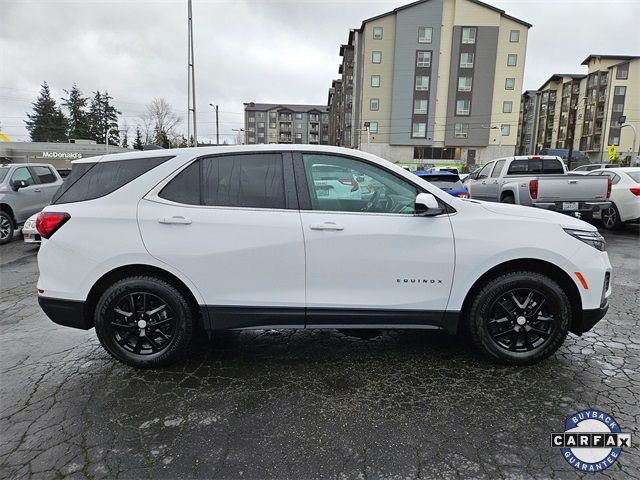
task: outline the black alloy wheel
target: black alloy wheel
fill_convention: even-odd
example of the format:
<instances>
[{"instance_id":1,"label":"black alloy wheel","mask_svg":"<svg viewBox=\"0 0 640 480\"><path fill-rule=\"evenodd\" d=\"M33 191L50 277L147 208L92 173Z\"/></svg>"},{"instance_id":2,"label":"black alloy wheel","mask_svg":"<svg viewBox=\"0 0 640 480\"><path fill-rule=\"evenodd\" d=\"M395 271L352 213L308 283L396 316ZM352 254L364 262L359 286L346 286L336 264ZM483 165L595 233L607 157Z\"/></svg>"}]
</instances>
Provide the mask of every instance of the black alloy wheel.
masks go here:
<instances>
[{"instance_id":1,"label":"black alloy wheel","mask_svg":"<svg viewBox=\"0 0 640 480\"><path fill-rule=\"evenodd\" d=\"M571 304L566 293L551 277L534 271L515 271L501 274L487 282L474 296L467 310L466 326L470 337L477 349L501 363L516 364L530 364L538 362L554 353L565 340L571 324Z\"/></svg>"},{"instance_id":2,"label":"black alloy wheel","mask_svg":"<svg viewBox=\"0 0 640 480\"><path fill-rule=\"evenodd\" d=\"M621 223L619 213L617 207L612 202L611 206L601 211L601 217L602 223L605 228L609 230L613 230L620 227Z\"/></svg>"},{"instance_id":3,"label":"black alloy wheel","mask_svg":"<svg viewBox=\"0 0 640 480\"><path fill-rule=\"evenodd\" d=\"M489 335L496 345L511 352L529 352L541 347L552 336L555 326L555 318L558 314L557 309L547 299L545 295L535 289L521 288L512 290L496 299L491 307L487 326Z\"/></svg>"},{"instance_id":4,"label":"black alloy wheel","mask_svg":"<svg viewBox=\"0 0 640 480\"><path fill-rule=\"evenodd\" d=\"M122 279L107 287L96 305L94 320L97 335L103 347L115 358L128 365L143 368L165 366L177 361L187 352L195 322L195 316L185 296L173 285L160 278L148 276L135 276Z\"/></svg>"}]
</instances>

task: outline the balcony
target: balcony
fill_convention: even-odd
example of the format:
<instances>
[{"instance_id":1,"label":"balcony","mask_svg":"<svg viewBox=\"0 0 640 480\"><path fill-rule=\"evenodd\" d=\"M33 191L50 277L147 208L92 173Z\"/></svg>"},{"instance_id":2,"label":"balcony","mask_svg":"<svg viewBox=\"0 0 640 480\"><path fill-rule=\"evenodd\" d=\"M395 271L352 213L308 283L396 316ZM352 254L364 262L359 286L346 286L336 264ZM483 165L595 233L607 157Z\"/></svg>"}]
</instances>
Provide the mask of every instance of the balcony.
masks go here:
<instances>
[{"instance_id":1,"label":"balcony","mask_svg":"<svg viewBox=\"0 0 640 480\"><path fill-rule=\"evenodd\" d=\"M282 143L291 143L292 141L292 137L290 133L289 134L281 133L279 136L279 142Z\"/></svg>"},{"instance_id":2,"label":"balcony","mask_svg":"<svg viewBox=\"0 0 640 480\"><path fill-rule=\"evenodd\" d=\"M291 133L292 131L291 124L282 124L281 122L279 130L282 133Z\"/></svg>"},{"instance_id":3,"label":"balcony","mask_svg":"<svg viewBox=\"0 0 640 480\"><path fill-rule=\"evenodd\" d=\"M598 110L596 113L596 119L600 119L604 118L604 110Z\"/></svg>"},{"instance_id":4,"label":"balcony","mask_svg":"<svg viewBox=\"0 0 640 480\"><path fill-rule=\"evenodd\" d=\"M602 93L598 95L598 103L600 103L605 102L606 98L606 95Z\"/></svg>"},{"instance_id":5,"label":"balcony","mask_svg":"<svg viewBox=\"0 0 640 480\"><path fill-rule=\"evenodd\" d=\"M290 113L280 113L279 116L279 120L282 121L292 121L292 114Z\"/></svg>"}]
</instances>

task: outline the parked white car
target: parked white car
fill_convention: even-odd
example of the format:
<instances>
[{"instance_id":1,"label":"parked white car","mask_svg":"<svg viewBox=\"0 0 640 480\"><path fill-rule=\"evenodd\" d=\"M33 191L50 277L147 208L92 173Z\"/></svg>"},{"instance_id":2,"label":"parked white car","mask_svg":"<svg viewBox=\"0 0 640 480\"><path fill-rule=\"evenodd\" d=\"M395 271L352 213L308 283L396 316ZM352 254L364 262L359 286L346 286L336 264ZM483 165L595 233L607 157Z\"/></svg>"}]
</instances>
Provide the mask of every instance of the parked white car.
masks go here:
<instances>
[{"instance_id":1,"label":"parked white car","mask_svg":"<svg viewBox=\"0 0 640 480\"><path fill-rule=\"evenodd\" d=\"M23 239L25 243L31 243L38 244L42 241L40 235L37 230L36 225L37 213L27 219L22 228L21 232Z\"/></svg>"},{"instance_id":2,"label":"parked white car","mask_svg":"<svg viewBox=\"0 0 640 480\"><path fill-rule=\"evenodd\" d=\"M587 175L604 175L611 178L612 184L610 199L612 203L610 207L594 214L594 218L600 219L604 227L608 229L612 229L619 228L623 223L636 222L640 220L640 167L619 167L617 168L610 168L592 171Z\"/></svg>"},{"instance_id":3,"label":"parked white car","mask_svg":"<svg viewBox=\"0 0 640 480\"><path fill-rule=\"evenodd\" d=\"M43 239L39 254L38 302L55 323L83 329L94 328L103 347L118 360L136 367L167 365L185 354L198 325L207 330L285 328L441 329L449 333L467 332L477 348L496 360L514 364L531 364L550 356L563 342L569 331L579 335L591 329L607 312L612 273L603 238L593 226L575 218L540 209L460 199L446 193L400 167L368 153L337 147L306 145L255 145L137 152L77 160L64 186L39 216L36 224ZM318 194L317 184L326 165L374 180L379 187L369 199L353 198L351 189L329 197Z\"/></svg>"},{"instance_id":4,"label":"parked white car","mask_svg":"<svg viewBox=\"0 0 640 480\"><path fill-rule=\"evenodd\" d=\"M580 166L570 171L571 174L587 174L592 171L603 169L615 168L619 166L614 163L591 163L593 164L588 164Z\"/></svg>"}]
</instances>

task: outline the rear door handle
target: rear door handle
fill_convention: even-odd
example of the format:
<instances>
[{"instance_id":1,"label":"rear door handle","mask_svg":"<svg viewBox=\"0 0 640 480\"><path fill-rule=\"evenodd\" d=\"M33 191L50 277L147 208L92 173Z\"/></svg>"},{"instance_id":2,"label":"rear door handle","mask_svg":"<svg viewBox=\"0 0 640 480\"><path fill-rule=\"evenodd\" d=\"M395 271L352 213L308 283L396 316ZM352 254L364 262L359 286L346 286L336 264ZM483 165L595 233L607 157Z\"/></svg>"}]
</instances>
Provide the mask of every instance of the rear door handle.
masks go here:
<instances>
[{"instance_id":1,"label":"rear door handle","mask_svg":"<svg viewBox=\"0 0 640 480\"><path fill-rule=\"evenodd\" d=\"M333 222L323 222L325 223L316 224L312 224L310 225L310 229L315 230L323 230L340 231L344 229L344 227L340 225Z\"/></svg>"},{"instance_id":2,"label":"rear door handle","mask_svg":"<svg viewBox=\"0 0 640 480\"><path fill-rule=\"evenodd\" d=\"M162 224L171 224L188 225L192 223L192 220L181 216L172 216L174 217L170 217L160 218L159 217L158 222Z\"/></svg>"},{"instance_id":3,"label":"rear door handle","mask_svg":"<svg viewBox=\"0 0 640 480\"><path fill-rule=\"evenodd\" d=\"M40 189L35 189L34 192L42 192L42 190Z\"/></svg>"}]
</instances>

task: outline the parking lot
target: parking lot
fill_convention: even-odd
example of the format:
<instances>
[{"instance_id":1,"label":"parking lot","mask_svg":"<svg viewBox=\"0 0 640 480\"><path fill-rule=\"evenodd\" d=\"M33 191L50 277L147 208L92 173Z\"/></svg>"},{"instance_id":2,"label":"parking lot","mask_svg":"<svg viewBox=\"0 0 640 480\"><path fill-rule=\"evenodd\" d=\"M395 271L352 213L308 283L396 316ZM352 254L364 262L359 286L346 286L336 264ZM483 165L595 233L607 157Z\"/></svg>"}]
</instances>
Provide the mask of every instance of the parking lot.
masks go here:
<instances>
[{"instance_id":1,"label":"parking lot","mask_svg":"<svg viewBox=\"0 0 640 480\"><path fill-rule=\"evenodd\" d=\"M495 366L476 354L463 341L439 333L392 331L368 340L346 336L336 331L278 331L226 332L209 341L200 340L187 363L163 370L134 370L115 361L101 348L94 333L57 326L45 317L36 302L37 249L18 240L0 248L0 439L0 478L50 478L77 477L102 478L393 478L549 478L566 478L575 474L557 449L550 447L550 433L562 431L566 416L591 406L612 414L624 430L635 435L633 448L623 452L618 462L599 476L615 478L640 478L638 439L640 420L640 269L639 229L635 225L621 232L605 233L614 274L612 303L607 317L581 338L571 335L556 354L541 364L524 368Z\"/></svg>"}]
</instances>

